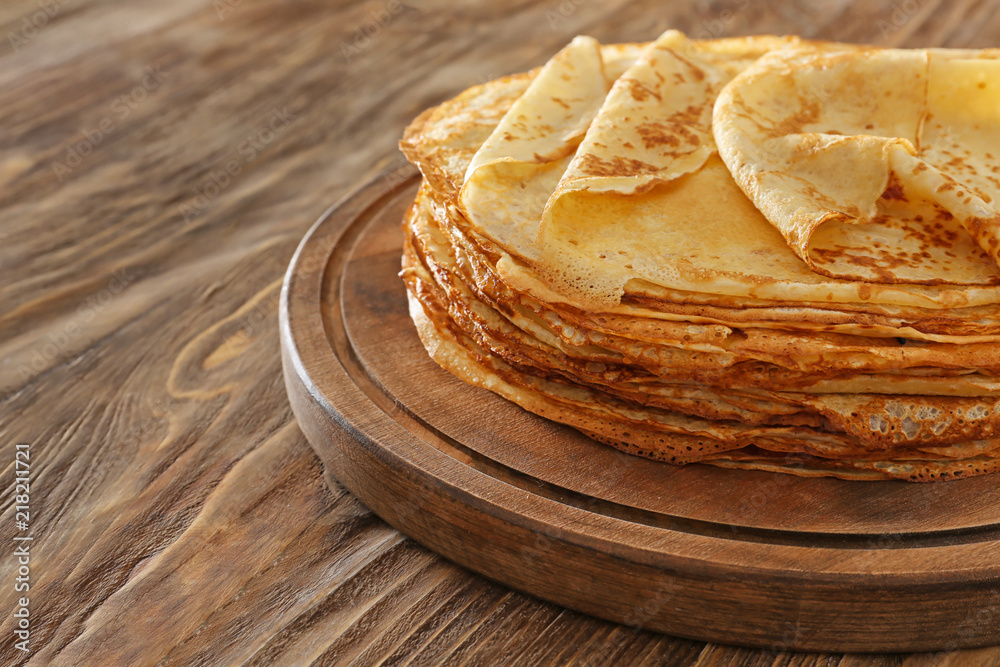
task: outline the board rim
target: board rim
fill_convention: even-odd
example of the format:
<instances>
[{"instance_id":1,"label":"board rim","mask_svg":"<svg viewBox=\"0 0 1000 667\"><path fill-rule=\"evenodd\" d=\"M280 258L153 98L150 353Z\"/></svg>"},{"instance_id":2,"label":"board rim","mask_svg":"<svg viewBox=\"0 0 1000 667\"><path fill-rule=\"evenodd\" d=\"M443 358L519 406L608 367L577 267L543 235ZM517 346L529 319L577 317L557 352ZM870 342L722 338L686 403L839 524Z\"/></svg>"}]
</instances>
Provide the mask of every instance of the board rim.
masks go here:
<instances>
[{"instance_id":1,"label":"board rim","mask_svg":"<svg viewBox=\"0 0 1000 667\"><path fill-rule=\"evenodd\" d=\"M773 589L842 592L847 588L885 594L914 588L958 602L968 588L983 592L982 576L991 581L990 594L1000 595L1000 557L989 570L977 569L980 579L971 582L967 568L933 572L876 574L803 572L787 568L735 568L731 565L679 556L681 544L692 539L691 534L673 531L668 549L658 527L630 525L632 537L659 538L660 548L643 551L639 541L629 545L593 534L598 526L608 534L620 528L615 517L593 514L588 531L565 529L557 535L547 535L546 520L556 517L582 519L575 512L586 512L539 496L520 502L514 488L468 467L428 444L370 397L351 374L343 356L350 350L336 350L319 305L336 255L349 256L357 239L380 206L414 184L418 172L408 166L386 171L327 210L306 234L291 261L282 286L279 317L282 358L286 385L294 413L328 472L389 523L435 551L500 583L524 590L515 579L484 569L460 543L443 545L436 539L434 517L419 517L424 526L363 484L357 466L379 466L387 476L407 477L436 496L468 508L496 530L526 531L573 549L585 549L620 567L649 567L673 577L703 578L717 583L734 582L752 575L767 577ZM906 651L981 646L1000 641L998 630L982 627L957 640L939 635L921 643L856 631L850 638L835 629L789 638L776 634L774 619L748 623L745 628L707 629L700 633L687 632L663 609L633 623L623 609L605 608L596 611L571 599L527 589L530 594L612 620L702 640L769 648L848 651ZM955 549L957 558L970 543L923 548ZM724 539L697 535L698 540Z\"/></svg>"}]
</instances>

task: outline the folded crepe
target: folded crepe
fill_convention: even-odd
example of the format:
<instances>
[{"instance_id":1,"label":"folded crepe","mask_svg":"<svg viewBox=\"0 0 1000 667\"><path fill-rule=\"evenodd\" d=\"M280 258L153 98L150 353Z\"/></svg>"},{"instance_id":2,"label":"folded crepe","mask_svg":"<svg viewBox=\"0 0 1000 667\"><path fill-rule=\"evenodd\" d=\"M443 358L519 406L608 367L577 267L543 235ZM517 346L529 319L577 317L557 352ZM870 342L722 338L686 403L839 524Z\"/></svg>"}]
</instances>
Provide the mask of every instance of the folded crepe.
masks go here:
<instances>
[{"instance_id":1,"label":"folded crepe","mask_svg":"<svg viewBox=\"0 0 1000 667\"><path fill-rule=\"evenodd\" d=\"M997 208L1000 182L1000 51L866 50L848 54L793 51L769 53L737 77L716 100L713 125L723 159L744 193L786 239L791 249L814 271L834 278L881 283L992 285L1000 284L1000 213Z\"/></svg>"},{"instance_id":2,"label":"folded crepe","mask_svg":"<svg viewBox=\"0 0 1000 667\"><path fill-rule=\"evenodd\" d=\"M420 336L436 362L460 377L626 451L675 463L695 462L854 479L949 479L992 471L999 450L1000 282L997 199L1000 183L995 51L885 50L773 37L694 41L670 30L649 45L604 45L580 36L537 71L489 82L419 116L400 145L426 178L409 216L403 274Z\"/></svg>"}]
</instances>

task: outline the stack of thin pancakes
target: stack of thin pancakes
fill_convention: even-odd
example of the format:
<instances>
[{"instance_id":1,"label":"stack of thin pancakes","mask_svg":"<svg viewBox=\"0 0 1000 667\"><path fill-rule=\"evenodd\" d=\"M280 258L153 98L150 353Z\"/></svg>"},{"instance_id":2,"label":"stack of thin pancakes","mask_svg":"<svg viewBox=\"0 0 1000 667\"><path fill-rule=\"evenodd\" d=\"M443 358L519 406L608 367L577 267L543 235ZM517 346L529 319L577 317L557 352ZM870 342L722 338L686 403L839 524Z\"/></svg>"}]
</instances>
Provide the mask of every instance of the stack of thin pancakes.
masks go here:
<instances>
[{"instance_id":1,"label":"stack of thin pancakes","mask_svg":"<svg viewBox=\"0 0 1000 667\"><path fill-rule=\"evenodd\" d=\"M693 41L672 30L650 44L604 45L579 36L540 69L479 85L416 118L400 145L425 178L405 223L404 271L412 317L431 357L458 377L630 453L677 464L691 462L850 479L946 480L993 472L1000 456L1000 51L892 50L773 37Z\"/></svg>"}]
</instances>

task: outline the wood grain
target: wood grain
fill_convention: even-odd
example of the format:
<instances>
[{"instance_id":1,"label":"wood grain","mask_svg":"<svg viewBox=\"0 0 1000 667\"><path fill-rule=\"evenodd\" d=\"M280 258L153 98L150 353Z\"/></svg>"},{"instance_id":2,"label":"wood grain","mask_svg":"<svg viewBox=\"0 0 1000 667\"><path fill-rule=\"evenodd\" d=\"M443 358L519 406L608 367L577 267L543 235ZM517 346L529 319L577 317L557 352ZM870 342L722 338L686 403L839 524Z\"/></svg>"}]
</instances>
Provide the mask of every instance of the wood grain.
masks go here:
<instances>
[{"instance_id":1,"label":"wood grain","mask_svg":"<svg viewBox=\"0 0 1000 667\"><path fill-rule=\"evenodd\" d=\"M388 3L238 0L11 2L0 4L0 123L0 449L4 471L0 543L11 546L14 529L13 462L16 443L30 443L32 461L31 656L13 648L14 547L0 554L0 664L183 664L472 664L923 665L998 664L996 649L876 658L736 649L638 632L557 608L479 579L404 539L337 486L327 486L321 466L292 419L282 386L276 315L280 280L300 238L324 210L358 184L401 160L394 147L403 126L422 109L479 81L538 65L579 32L607 41L648 39L669 26L704 36L772 32L884 44L995 47L1000 41L997 0L766 3L759 0L688 2L404 2L349 61L345 51Z\"/></svg>"}]
</instances>

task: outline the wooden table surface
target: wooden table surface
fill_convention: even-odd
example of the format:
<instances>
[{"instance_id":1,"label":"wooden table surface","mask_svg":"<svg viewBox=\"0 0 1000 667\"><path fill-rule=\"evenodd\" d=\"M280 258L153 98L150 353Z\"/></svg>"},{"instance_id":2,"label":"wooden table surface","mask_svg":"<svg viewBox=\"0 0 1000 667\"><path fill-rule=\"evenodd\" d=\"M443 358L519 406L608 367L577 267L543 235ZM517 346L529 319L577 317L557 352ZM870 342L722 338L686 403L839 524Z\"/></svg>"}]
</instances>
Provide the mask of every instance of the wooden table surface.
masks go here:
<instances>
[{"instance_id":1,"label":"wooden table surface","mask_svg":"<svg viewBox=\"0 0 1000 667\"><path fill-rule=\"evenodd\" d=\"M479 82L539 65L579 32L607 42L648 40L670 26L700 37L772 32L885 45L1000 46L1000 0L912 0L801 2L746 0L639 2L583 0L449 3L441 1L273 2L250 0L17 0L0 4L0 22L7 37L0 56L0 445L4 474L0 536L0 664L63 665L403 664L954 665L1000 665L1000 649L883 656L798 654L741 649L652 634L585 617L500 587L449 564L386 525L343 489L326 485L321 465L291 417L281 377L276 315L282 275L299 240L322 211L362 182L403 160L394 147L404 126L419 111ZM17 647L19 623L28 625L27 653ZM29 493L15 488L15 476L30 471Z\"/></svg>"}]
</instances>

